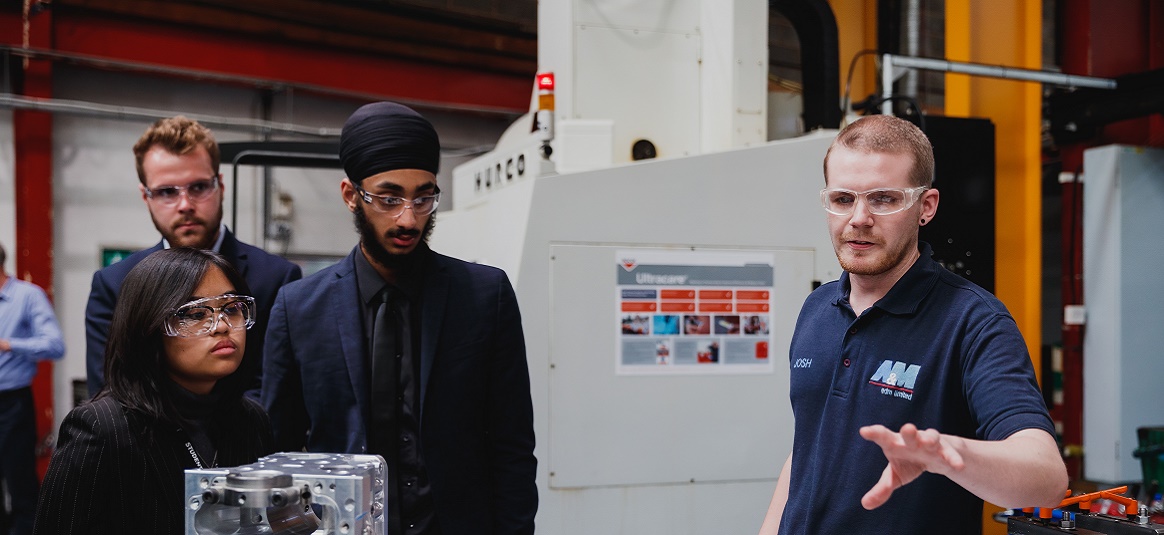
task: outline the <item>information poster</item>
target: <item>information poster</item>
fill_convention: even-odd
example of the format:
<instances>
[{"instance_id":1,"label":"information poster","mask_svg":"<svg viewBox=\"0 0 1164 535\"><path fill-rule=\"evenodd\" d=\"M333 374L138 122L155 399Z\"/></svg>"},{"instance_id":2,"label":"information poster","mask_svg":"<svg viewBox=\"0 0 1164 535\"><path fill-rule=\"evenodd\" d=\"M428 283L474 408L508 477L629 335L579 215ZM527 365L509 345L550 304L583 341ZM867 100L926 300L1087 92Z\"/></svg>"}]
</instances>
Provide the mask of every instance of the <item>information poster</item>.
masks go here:
<instances>
[{"instance_id":1,"label":"information poster","mask_svg":"<svg viewBox=\"0 0 1164 535\"><path fill-rule=\"evenodd\" d=\"M666 251L644 250L617 250L616 302L618 326L617 369L618 374L662 374L771 373L773 338L773 254L760 252Z\"/></svg>"}]
</instances>

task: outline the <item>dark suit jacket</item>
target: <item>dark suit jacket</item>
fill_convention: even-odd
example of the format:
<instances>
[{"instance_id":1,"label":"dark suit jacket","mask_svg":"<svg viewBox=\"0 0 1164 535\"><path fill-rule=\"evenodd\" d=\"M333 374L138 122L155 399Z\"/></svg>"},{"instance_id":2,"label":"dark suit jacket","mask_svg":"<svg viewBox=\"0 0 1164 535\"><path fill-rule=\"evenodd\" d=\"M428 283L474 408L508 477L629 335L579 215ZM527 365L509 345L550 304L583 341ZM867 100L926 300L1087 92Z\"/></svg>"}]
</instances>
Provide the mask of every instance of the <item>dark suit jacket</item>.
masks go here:
<instances>
[{"instance_id":1,"label":"dark suit jacket","mask_svg":"<svg viewBox=\"0 0 1164 535\"><path fill-rule=\"evenodd\" d=\"M532 534L537 504L532 407L523 333L514 290L503 271L432 253L426 261L421 303L420 406L421 452L428 471L440 530L445 535ZM354 263L358 247L346 259L307 278L284 286L276 299L268 329L264 361L262 400L272 420L277 450L366 453L370 386L367 349Z\"/></svg>"},{"instance_id":2,"label":"dark suit jacket","mask_svg":"<svg viewBox=\"0 0 1164 535\"><path fill-rule=\"evenodd\" d=\"M219 252L238 270L249 286L256 303L256 323L248 332L244 358L237 371L227 380L243 382L242 389L257 393L261 371L262 351L270 310L278 290L284 284L302 278L300 267L282 258L237 240L227 229ZM98 271L94 274L85 317L87 340L86 352L87 382L90 396L94 396L104 384L104 360L106 344L113 313L122 283L129 271L148 255L162 249L162 242L152 247L135 253L119 262Z\"/></svg>"},{"instance_id":3,"label":"dark suit jacket","mask_svg":"<svg viewBox=\"0 0 1164 535\"><path fill-rule=\"evenodd\" d=\"M186 447L186 437L168 426L147 423L142 415L127 412L122 405L111 397L105 397L72 409L61 425L57 447L42 485L34 533L47 535L148 533L153 534L179 534L184 532L186 496L184 470L197 467ZM220 412L221 435L230 439L216 441L218 466L234 466L250 463L271 452L271 434L268 421L260 406L248 399L242 399L240 403ZM147 439L147 429L152 432L153 440Z\"/></svg>"}]
</instances>

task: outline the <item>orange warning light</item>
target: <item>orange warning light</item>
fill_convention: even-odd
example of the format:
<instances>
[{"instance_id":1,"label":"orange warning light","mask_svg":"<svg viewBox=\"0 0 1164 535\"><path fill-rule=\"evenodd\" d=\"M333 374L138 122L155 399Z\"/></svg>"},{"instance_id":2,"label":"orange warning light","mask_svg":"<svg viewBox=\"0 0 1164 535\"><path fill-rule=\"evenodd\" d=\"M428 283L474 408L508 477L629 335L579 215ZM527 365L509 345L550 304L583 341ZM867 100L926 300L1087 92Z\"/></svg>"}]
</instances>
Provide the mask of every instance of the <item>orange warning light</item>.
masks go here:
<instances>
[{"instance_id":1,"label":"orange warning light","mask_svg":"<svg viewBox=\"0 0 1164 535\"><path fill-rule=\"evenodd\" d=\"M554 74L550 71L536 74L536 82L538 98L538 110L548 110L552 111L555 109L554 94Z\"/></svg>"}]
</instances>

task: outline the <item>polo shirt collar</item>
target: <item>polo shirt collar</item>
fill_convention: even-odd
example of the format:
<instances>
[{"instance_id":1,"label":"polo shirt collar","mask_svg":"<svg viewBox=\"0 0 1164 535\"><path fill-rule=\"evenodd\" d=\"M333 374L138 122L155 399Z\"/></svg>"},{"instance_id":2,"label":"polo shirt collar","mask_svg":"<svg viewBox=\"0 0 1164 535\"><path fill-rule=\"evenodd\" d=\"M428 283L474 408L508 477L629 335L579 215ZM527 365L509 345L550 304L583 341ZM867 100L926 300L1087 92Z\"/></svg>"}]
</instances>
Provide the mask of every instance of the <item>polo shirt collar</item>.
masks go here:
<instances>
[{"instance_id":1,"label":"polo shirt collar","mask_svg":"<svg viewBox=\"0 0 1164 535\"><path fill-rule=\"evenodd\" d=\"M936 283L943 267L931 259L933 252L931 246L923 241L919 241L919 257L906 273L899 279L886 295L872 305L893 315L907 315L917 311L922 301ZM849 274L846 270L841 276L833 302L834 305L848 304L851 288Z\"/></svg>"}]
</instances>

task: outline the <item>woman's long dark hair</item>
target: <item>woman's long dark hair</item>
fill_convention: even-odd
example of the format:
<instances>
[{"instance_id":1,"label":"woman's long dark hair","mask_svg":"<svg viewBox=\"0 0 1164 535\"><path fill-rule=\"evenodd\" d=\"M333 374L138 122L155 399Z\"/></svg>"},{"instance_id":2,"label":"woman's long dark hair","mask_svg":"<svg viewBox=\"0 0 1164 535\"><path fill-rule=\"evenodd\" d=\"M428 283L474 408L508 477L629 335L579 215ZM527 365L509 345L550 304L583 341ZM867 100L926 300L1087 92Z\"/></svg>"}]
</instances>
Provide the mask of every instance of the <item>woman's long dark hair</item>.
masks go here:
<instances>
[{"instance_id":1,"label":"woman's long dark hair","mask_svg":"<svg viewBox=\"0 0 1164 535\"><path fill-rule=\"evenodd\" d=\"M212 266L221 270L233 285L237 294L250 294L245 281L225 258L212 251L182 247L163 250L152 253L131 269L123 282L114 312L105 357L106 386L96 397L112 397L129 410L140 413L152 420L176 422L178 417L165 393L164 382L169 380L163 341L163 322L171 312L192 299L192 294ZM241 397L241 391L223 393L225 398Z\"/></svg>"}]
</instances>

